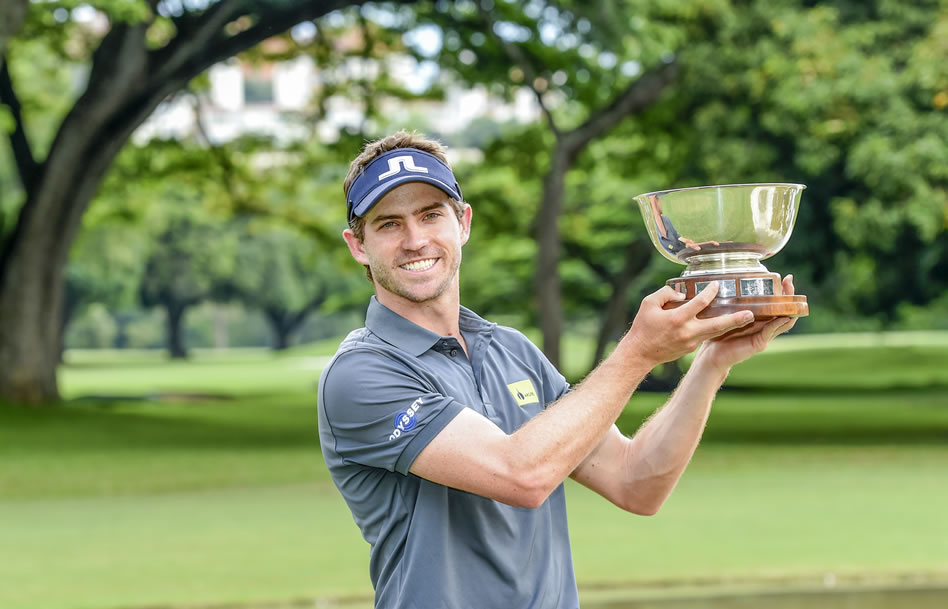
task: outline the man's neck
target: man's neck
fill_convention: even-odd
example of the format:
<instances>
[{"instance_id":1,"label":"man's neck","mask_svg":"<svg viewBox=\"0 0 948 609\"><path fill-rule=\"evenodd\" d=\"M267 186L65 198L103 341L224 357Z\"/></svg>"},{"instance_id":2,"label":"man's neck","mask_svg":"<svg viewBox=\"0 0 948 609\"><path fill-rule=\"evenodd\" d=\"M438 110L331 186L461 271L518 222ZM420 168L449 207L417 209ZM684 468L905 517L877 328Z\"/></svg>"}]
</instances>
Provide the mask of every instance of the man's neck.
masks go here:
<instances>
[{"instance_id":1,"label":"man's neck","mask_svg":"<svg viewBox=\"0 0 948 609\"><path fill-rule=\"evenodd\" d=\"M457 290L448 290L438 298L420 303L413 302L384 290L376 289L376 296L379 303L408 320L441 336L449 336L456 337L463 345L464 341L459 329L459 316L460 312L459 295Z\"/></svg>"}]
</instances>

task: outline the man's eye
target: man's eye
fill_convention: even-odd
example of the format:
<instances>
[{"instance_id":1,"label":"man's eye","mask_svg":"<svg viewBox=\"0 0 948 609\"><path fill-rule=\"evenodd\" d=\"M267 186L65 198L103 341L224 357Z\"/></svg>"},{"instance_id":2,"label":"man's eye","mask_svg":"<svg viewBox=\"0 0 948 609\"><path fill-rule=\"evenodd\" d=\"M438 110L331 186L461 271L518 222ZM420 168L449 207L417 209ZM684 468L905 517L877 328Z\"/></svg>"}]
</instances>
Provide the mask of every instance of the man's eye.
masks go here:
<instances>
[{"instance_id":1,"label":"man's eye","mask_svg":"<svg viewBox=\"0 0 948 609\"><path fill-rule=\"evenodd\" d=\"M390 228L395 226L395 222L391 221L387 222L386 222L380 226L380 229L385 229Z\"/></svg>"},{"instance_id":2,"label":"man's eye","mask_svg":"<svg viewBox=\"0 0 948 609\"><path fill-rule=\"evenodd\" d=\"M429 212L429 213L425 215L425 219L434 219L440 217L441 214L437 212Z\"/></svg>"}]
</instances>

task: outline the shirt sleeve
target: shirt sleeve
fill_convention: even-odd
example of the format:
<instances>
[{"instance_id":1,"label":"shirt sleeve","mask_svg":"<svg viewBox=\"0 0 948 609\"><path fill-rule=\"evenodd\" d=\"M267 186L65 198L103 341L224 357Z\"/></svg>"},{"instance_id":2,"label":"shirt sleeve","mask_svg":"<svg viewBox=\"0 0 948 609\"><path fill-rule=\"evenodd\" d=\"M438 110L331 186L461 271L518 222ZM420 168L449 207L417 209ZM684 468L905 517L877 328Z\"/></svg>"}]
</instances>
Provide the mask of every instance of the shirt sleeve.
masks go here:
<instances>
[{"instance_id":1,"label":"shirt sleeve","mask_svg":"<svg viewBox=\"0 0 948 609\"><path fill-rule=\"evenodd\" d=\"M319 386L319 406L330 429L334 444L333 448L340 458L347 462L394 471L407 475L414 460L424 448L465 406L438 392L405 364L382 353L367 349L358 349L338 355L324 371Z\"/></svg>"},{"instance_id":2,"label":"shirt sleeve","mask_svg":"<svg viewBox=\"0 0 948 609\"><path fill-rule=\"evenodd\" d=\"M554 402L564 396L571 388L569 383L565 378L538 348L534 347L536 356L538 357L539 365L540 379L544 396L552 396L552 399L546 399L544 405L544 409L548 407Z\"/></svg>"},{"instance_id":3,"label":"shirt sleeve","mask_svg":"<svg viewBox=\"0 0 948 609\"><path fill-rule=\"evenodd\" d=\"M519 349L522 356L529 364L537 381L538 381L544 409L565 395L571 388L567 380L549 360L539 347L517 330L504 328L508 332L512 332L516 338L522 345Z\"/></svg>"}]
</instances>

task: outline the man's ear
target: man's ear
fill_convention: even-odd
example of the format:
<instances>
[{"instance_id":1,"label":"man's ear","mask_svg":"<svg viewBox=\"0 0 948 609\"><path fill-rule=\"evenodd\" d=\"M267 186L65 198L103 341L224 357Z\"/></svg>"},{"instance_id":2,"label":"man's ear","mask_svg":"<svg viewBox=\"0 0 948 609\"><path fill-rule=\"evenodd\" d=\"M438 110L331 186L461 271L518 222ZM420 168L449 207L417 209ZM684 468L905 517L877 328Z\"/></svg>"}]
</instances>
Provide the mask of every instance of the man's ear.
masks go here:
<instances>
[{"instance_id":1,"label":"man's ear","mask_svg":"<svg viewBox=\"0 0 948 609\"><path fill-rule=\"evenodd\" d=\"M461 245L465 245L470 236L470 232L472 217L472 210L471 206L466 204L460 220L461 230Z\"/></svg>"},{"instance_id":2,"label":"man's ear","mask_svg":"<svg viewBox=\"0 0 948 609\"><path fill-rule=\"evenodd\" d=\"M342 235L347 244L351 254L356 261L364 265L368 265L369 261L368 257L364 250L362 241L357 238L351 228L348 228L343 231Z\"/></svg>"}]
</instances>

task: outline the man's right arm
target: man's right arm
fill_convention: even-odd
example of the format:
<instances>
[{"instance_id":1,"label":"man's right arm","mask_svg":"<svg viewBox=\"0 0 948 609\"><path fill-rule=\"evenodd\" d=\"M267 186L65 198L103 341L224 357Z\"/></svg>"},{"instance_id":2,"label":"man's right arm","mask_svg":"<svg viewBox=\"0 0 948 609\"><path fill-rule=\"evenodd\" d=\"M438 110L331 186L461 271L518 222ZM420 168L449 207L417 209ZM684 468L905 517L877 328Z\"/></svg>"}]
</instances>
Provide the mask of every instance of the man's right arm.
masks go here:
<instances>
[{"instance_id":1,"label":"man's right arm","mask_svg":"<svg viewBox=\"0 0 948 609\"><path fill-rule=\"evenodd\" d=\"M610 356L577 387L515 432L509 435L483 416L470 409L464 409L422 450L410 468L411 473L434 482L521 507L537 507L586 458L612 426L640 382L656 364L676 359L692 351L702 342L749 323L742 313L702 320L696 316L716 296L717 284L712 285L687 304L672 310L664 310L661 306L682 296L666 287L644 299L632 327Z\"/></svg>"}]
</instances>

